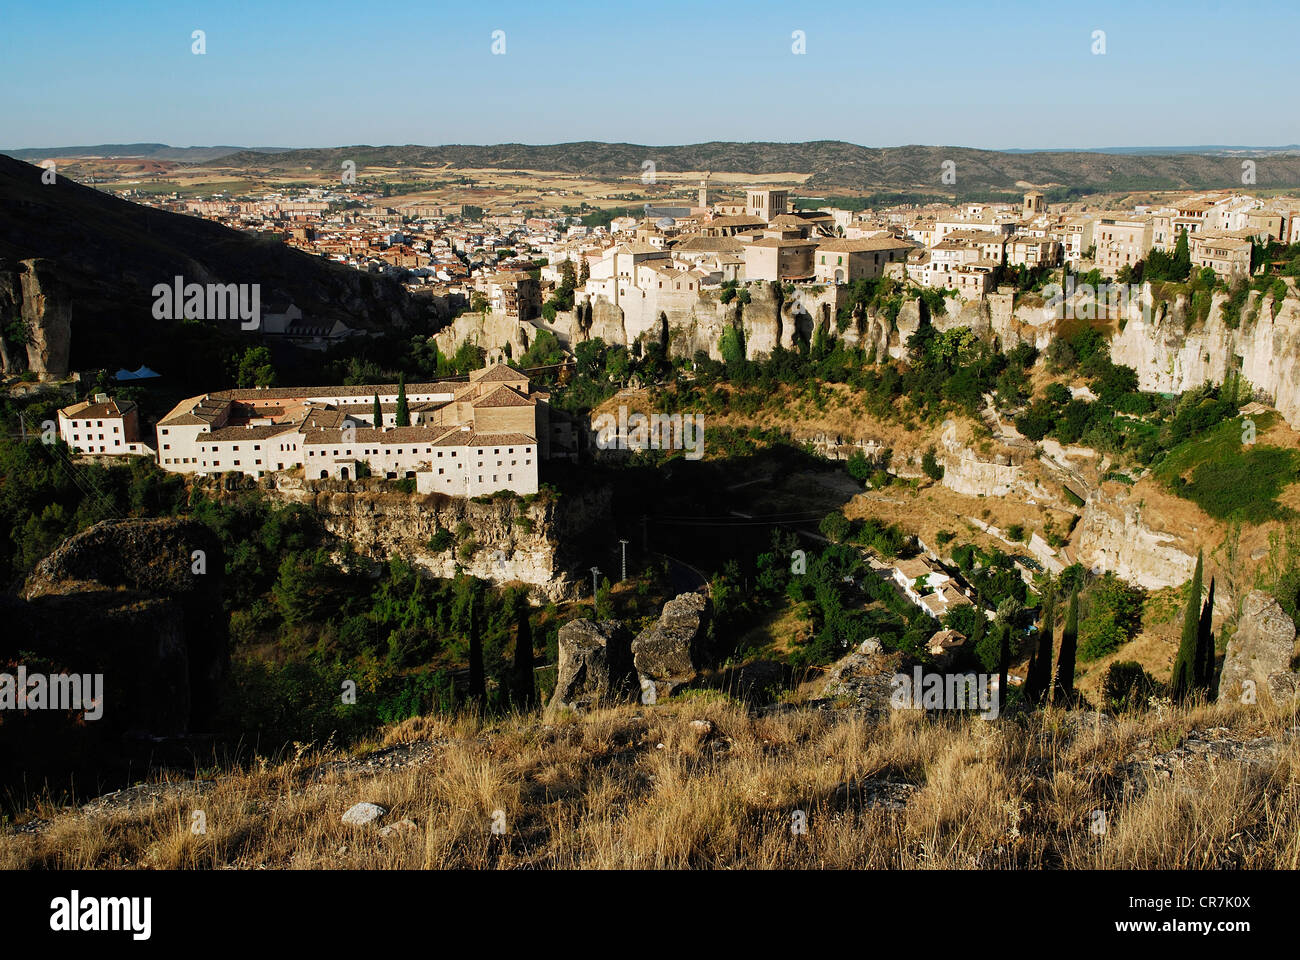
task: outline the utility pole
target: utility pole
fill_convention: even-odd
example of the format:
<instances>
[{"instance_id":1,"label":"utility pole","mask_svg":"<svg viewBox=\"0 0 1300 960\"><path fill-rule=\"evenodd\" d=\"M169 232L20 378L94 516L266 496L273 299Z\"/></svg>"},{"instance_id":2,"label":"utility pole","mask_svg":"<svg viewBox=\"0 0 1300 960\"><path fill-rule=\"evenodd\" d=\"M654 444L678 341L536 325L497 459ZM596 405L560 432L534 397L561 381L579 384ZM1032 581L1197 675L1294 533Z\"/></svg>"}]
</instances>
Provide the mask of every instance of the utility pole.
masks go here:
<instances>
[{"instance_id":1,"label":"utility pole","mask_svg":"<svg viewBox=\"0 0 1300 960\"><path fill-rule=\"evenodd\" d=\"M626 562L626 549L629 542L627 539L621 539L620 542L622 549L621 574L621 581L626 581L627 577Z\"/></svg>"}]
</instances>

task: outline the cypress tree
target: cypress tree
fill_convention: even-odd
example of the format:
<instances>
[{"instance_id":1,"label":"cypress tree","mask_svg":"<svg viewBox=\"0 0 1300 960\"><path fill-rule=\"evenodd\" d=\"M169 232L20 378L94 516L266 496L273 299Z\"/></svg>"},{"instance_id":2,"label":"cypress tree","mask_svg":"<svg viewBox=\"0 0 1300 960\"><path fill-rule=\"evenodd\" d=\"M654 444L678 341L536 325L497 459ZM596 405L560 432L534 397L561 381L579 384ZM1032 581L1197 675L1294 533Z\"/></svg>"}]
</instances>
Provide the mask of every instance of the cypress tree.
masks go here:
<instances>
[{"instance_id":1,"label":"cypress tree","mask_svg":"<svg viewBox=\"0 0 1300 960\"><path fill-rule=\"evenodd\" d=\"M1215 666L1215 648L1212 630L1212 617L1215 589L1215 581L1212 576L1209 587L1207 599L1202 609L1198 627L1196 665L1196 684L1198 688L1205 691L1208 700L1212 691Z\"/></svg>"},{"instance_id":2,"label":"cypress tree","mask_svg":"<svg viewBox=\"0 0 1300 960\"><path fill-rule=\"evenodd\" d=\"M480 707L484 705L486 698L486 692L479 610L479 599L476 593L472 596L469 614L469 695Z\"/></svg>"},{"instance_id":3,"label":"cypress tree","mask_svg":"<svg viewBox=\"0 0 1300 960\"><path fill-rule=\"evenodd\" d=\"M399 375L399 386L395 419L395 425L399 427L409 427L411 424L405 389L405 375L403 373Z\"/></svg>"},{"instance_id":4,"label":"cypress tree","mask_svg":"<svg viewBox=\"0 0 1300 960\"><path fill-rule=\"evenodd\" d=\"M517 618L513 672L515 705L522 710L532 709L536 702L536 687L534 679L534 660L533 641L529 619L529 608L526 600L521 600Z\"/></svg>"},{"instance_id":5,"label":"cypress tree","mask_svg":"<svg viewBox=\"0 0 1300 960\"><path fill-rule=\"evenodd\" d=\"M375 393L374 398L372 417L375 429L379 429L383 427L382 408L377 393Z\"/></svg>"},{"instance_id":6,"label":"cypress tree","mask_svg":"<svg viewBox=\"0 0 1300 960\"><path fill-rule=\"evenodd\" d=\"M1074 680L1077 640L1078 608L1078 591L1076 586L1071 592L1067 615L1063 631L1053 699L1054 704L1068 706L1074 697Z\"/></svg>"},{"instance_id":7,"label":"cypress tree","mask_svg":"<svg viewBox=\"0 0 1300 960\"><path fill-rule=\"evenodd\" d=\"M1203 573L1203 555L1198 551L1198 557L1190 587L1189 598L1184 613L1183 631L1170 682L1170 698L1180 703L1188 698L1197 687L1198 667L1198 637L1200 630L1201 598Z\"/></svg>"},{"instance_id":8,"label":"cypress tree","mask_svg":"<svg viewBox=\"0 0 1300 960\"><path fill-rule=\"evenodd\" d=\"M1055 585L1049 577L1046 589L1044 607L1040 627L1038 643L1030 663L1025 686L1026 699L1030 703L1037 705L1043 701L1050 685L1052 662L1055 607Z\"/></svg>"},{"instance_id":9,"label":"cypress tree","mask_svg":"<svg viewBox=\"0 0 1300 960\"><path fill-rule=\"evenodd\" d=\"M998 696L999 716L1004 715L1008 699L1009 668L1010 662L1010 645L1011 623L1004 623L1000 626L999 649L999 677Z\"/></svg>"}]
</instances>

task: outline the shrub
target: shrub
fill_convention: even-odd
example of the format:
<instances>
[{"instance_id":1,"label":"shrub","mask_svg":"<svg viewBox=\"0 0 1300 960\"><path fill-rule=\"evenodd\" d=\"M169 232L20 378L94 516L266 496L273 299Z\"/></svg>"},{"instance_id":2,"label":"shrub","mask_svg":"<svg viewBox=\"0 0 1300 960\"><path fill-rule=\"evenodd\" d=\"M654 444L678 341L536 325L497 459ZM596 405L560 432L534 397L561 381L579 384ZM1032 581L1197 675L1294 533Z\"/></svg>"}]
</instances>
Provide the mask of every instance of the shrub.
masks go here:
<instances>
[{"instance_id":1,"label":"shrub","mask_svg":"<svg viewBox=\"0 0 1300 960\"><path fill-rule=\"evenodd\" d=\"M1093 660L1112 652L1131 640L1141 627L1141 615L1145 592L1142 588L1131 586L1108 572L1086 590L1086 612L1079 625L1079 657L1083 660Z\"/></svg>"},{"instance_id":2,"label":"shrub","mask_svg":"<svg viewBox=\"0 0 1300 960\"><path fill-rule=\"evenodd\" d=\"M819 528L821 533L835 543L839 543L846 539L851 529L850 521L838 510L827 515L821 522Z\"/></svg>"},{"instance_id":3,"label":"shrub","mask_svg":"<svg viewBox=\"0 0 1300 960\"><path fill-rule=\"evenodd\" d=\"M922 459L922 468L924 473L933 480L937 481L942 479L944 472L944 468L936 459L934 447L930 447L924 453Z\"/></svg>"},{"instance_id":4,"label":"shrub","mask_svg":"<svg viewBox=\"0 0 1300 960\"><path fill-rule=\"evenodd\" d=\"M1136 661L1116 661L1107 668L1102 681L1102 691L1103 706L1115 712L1137 710L1145 707L1149 698L1157 693L1160 684Z\"/></svg>"}]
</instances>

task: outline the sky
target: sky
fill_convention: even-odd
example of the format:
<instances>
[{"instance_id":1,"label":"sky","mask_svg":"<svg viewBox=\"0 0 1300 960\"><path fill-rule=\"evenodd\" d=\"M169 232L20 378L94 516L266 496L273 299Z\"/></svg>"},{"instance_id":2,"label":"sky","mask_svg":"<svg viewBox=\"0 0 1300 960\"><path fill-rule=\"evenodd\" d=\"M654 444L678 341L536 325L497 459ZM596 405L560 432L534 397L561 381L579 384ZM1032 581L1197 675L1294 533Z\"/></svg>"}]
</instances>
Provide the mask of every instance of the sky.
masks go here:
<instances>
[{"instance_id":1,"label":"sky","mask_svg":"<svg viewBox=\"0 0 1300 960\"><path fill-rule=\"evenodd\" d=\"M1002 149L1223 144L1266 146L1300 143L1294 76L1300 5L1296 0L1156 3L1126 2L821 2L626 0L445 3L279 2L7 2L0 17L0 149L161 141L174 146L215 145L315 147L359 144L550 143L586 140L666 145L718 140L763 141L844 140L872 147L924 144ZM195 30L204 30L205 54L193 53ZM504 32L504 53L493 54L494 31Z\"/></svg>"}]
</instances>

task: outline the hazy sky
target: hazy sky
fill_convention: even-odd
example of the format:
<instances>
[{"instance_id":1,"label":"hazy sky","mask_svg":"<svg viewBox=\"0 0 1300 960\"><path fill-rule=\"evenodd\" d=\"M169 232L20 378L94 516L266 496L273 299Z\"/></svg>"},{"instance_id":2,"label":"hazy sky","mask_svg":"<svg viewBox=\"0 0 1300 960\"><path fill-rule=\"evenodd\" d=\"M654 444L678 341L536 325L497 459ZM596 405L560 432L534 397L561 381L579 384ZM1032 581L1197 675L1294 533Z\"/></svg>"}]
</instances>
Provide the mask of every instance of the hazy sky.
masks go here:
<instances>
[{"instance_id":1,"label":"hazy sky","mask_svg":"<svg viewBox=\"0 0 1300 960\"><path fill-rule=\"evenodd\" d=\"M992 148L1212 144L1278 145L1300 142L1296 87L1300 2L996 2L820 2L605 2L309 3L18 2L9 0L0 19L0 148L156 141L177 145L323 146L357 144L621 141L659 145L716 140L845 140L873 147L918 143ZM190 52L195 29L206 31L206 55ZM505 55L491 53L495 30L505 31ZM795 30L804 31L806 54L792 53ZM1095 30L1105 31L1105 55L1093 54Z\"/></svg>"}]
</instances>

